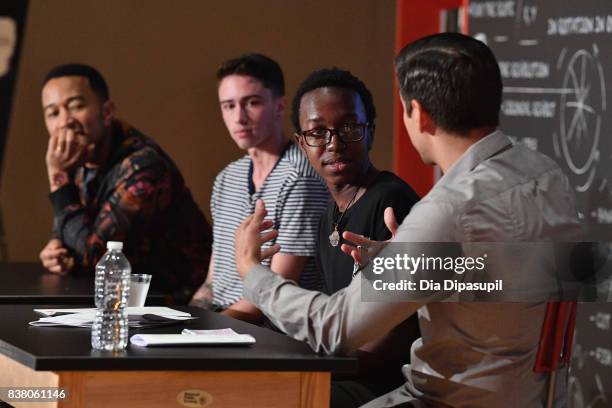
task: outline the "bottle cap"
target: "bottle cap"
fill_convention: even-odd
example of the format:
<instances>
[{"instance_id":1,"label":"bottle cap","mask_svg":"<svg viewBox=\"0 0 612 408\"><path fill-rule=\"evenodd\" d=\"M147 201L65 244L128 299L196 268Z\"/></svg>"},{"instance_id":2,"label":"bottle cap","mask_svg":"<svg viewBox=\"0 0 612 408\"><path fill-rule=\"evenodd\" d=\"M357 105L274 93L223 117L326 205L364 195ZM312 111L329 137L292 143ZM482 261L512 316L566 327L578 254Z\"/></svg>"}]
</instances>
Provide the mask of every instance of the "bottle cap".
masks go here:
<instances>
[{"instance_id":1,"label":"bottle cap","mask_svg":"<svg viewBox=\"0 0 612 408\"><path fill-rule=\"evenodd\" d=\"M107 244L107 249L110 250L122 250L123 248L123 243L119 241L108 241Z\"/></svg>"}]
</instances>

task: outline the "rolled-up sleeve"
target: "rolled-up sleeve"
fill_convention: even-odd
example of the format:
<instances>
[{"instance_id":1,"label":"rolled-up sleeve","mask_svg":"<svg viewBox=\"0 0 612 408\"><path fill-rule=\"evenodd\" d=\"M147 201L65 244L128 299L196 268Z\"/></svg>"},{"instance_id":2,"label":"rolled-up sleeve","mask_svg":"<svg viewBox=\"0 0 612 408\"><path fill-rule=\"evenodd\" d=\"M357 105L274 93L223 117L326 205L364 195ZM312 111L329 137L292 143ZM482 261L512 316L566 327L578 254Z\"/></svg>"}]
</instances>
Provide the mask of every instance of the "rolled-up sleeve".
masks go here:
<instances>
[{"instance_id":1,"label":"rolled-up sleeve","mask_svg":"<svg viewBox=\"0 0 612 408\"><path fill-rule=\"evenodd\" d=\"M361 302L361 282L370 283L358 277L346 288L328 296L320 292L306 290L299 287L292 281L284 279L265 266L256 266L250 270L244 282L244 295L246 299L257 305L276 326L288 335L296 339L307 343L316 352L341 355L357 349L362 345L383 335L415 312L420 306L416 303Z\"/></svg>"}]
</instances>

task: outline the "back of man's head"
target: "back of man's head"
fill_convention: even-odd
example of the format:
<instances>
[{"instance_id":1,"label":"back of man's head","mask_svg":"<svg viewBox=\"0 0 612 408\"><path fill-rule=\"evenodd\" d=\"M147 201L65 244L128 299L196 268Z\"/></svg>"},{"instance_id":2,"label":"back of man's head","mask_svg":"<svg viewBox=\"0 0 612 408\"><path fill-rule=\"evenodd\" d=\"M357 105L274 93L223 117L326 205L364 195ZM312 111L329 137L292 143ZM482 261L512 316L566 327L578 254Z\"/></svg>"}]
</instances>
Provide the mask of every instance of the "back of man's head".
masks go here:
<instances>
[{"instance_id":1,"label":"back of man's head","mask_svg":"<svg viewBox=\"0 0 612 408\"><path fill-rule=\"evenodd\" d=\"M73 63L67 64L59 65L51 69L45 76L42 84L43 88L50 80L57 78L69 76L78 76L87 78L90 86L92 90L103 102L109 100L109 91L106 82L100 72L88 65L82 64Z\"/></svg>"},{"instance_id":2,"label":"back of man's head","mask_svg":"<svg viewBox=\"0 0 612 408\"><path fill-rule=\"evenodd\" d=\"M482 42L459 33L442 33L429 36L416 41L403 48L395 59L395 67L399 83L401 97L406 104L407 114L411 113L410 100L417 100L438 126L446 131L458 134L466 134L472 129L484 127L497 127L499 119L502 91L502 84L500 70L492 51Z\"/></svg>"},{"instance_id":3,"label":"back of man's head","mask_svg":"<svg viewBox=\"0 0 612 408\"><path fill-rule=\"evenodd\" d=\"M270 89L275 97L280 97L285 95L285 86L283 73L278 63L270 58L261 54L254 53L250 53L225 61L219 68L216 75L219 81L230 75L238 75L249 76L257 79L263 83L264 87Z\"/></svg>"}]
</instances>

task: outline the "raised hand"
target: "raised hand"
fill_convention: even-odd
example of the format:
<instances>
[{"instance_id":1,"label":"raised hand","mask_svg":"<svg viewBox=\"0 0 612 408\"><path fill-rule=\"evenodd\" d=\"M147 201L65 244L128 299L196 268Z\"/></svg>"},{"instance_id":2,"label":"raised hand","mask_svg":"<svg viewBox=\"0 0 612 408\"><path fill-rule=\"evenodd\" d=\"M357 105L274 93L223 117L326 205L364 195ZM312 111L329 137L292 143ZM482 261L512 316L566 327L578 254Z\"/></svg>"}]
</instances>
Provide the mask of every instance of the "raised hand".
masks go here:
<instances>
[{"instance_id":1,"label":"raised hand","mask_svg":"<svg viewBox=\"0 0 612 408\"><path fill-rule=\"evenodd\" d=\"M383 246L394 238L398 228L399 227L392 207L387 207L384 212L384 222L391 234L391 238L386 241L375 241L361 235L346 231L343 234L343 238L345 242L341 245L341 250L352 257L355 263L361 266L367 265L372 255L378 253Z\"/></svg>"},{"instance_id":2,"label":"raised hand","mask_svg":"<svg viewBox=\"0 0 612 408\"><path fill-rule=\"evenodd\" d=\"M394 211L392 207L387 207L384 212L384 221L387 228L391 233L391 237L390 240L391 240L395 237L397 230L399 227L398 223L394 214Z\"/></svg>"},{"instance_id":3,"label":"raised hand","mask_svg":"<svg viewBox=\"0 0 612 408\"><path fill-rule=\"evenodd\" d=\"M262 260L272 256L280 250L280 244L275 244L262 251L261 246L265 243L273 239L278 236L278 231L274 230L264 231L270 229L273 225L273 221L264 219L267 212L262 200L257 200L254 213L245 220L235 232L235 254L237 269L242 279L244 279L248 271L254 266L261 263Z\"/></svg>"},{"instance_id":4,"label":"raised hand","mask_svg":"<svg viewBox=\"0 0 612 408\"><path fill-rule=\"evenodd\" d=\"M52 186L56 184L58 175L65 174L77 167L83 164L87 157L91 155L95 145L87 143L87 138L78 130L68 128L59 134L54 134L50 136L45 158L50 183Z\"/></svg>"}]
</instances>

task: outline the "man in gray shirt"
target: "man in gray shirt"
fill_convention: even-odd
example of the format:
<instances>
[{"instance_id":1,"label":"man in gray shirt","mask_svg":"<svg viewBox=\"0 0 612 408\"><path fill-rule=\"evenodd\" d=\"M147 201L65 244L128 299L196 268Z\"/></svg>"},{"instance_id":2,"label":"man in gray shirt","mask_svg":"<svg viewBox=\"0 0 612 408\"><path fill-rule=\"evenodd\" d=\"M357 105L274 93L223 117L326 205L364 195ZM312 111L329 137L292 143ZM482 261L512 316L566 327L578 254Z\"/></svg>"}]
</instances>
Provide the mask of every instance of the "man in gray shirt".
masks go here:
<instances>
[{"instance_id":1,"label":"man in gray shirt","mask_svg":"<svg viewBox=\"0 0 612 408\"><path fill-rule=\"evenodd\" d=\"M398 228L387 222L394 233L393 242L511 242L566 241L576 237L579 227L571 186L557 165L544 155L513 143L497 129L502 87L500 72L494 56L485 44L461 34L443 33L421 39L404 48L395 60L404 112L404 124L411 140L424 162L438 165L444 174L429 193L416 205ZM418 313L422 337L405 350L411 353L411 364L404 367L406 385L369 403L367 407L412 406L495 407L541 407L544 399L545 378L533 371L546 303L501 303L435 302L435 297L421 297L418 302L362 302L362 286L372 284L366 279L354 279L348 287L330 296L302 289L260 265L261 259L279 249L275 246L262 252L257 245L274 236L275 232L260 233L270 223L262 223L265 210L259 202L254 213L237 231L236 248L238 268L244 280L244 296L262 310L281 330L295 338L307 342L317 351L336 354L349 352L381 336L413 313ZM358 244L373 244L361 237L345 231L344 238ZM346 245L342 249L360 260L356 249Z\"/></svg>"}]
</instances>

